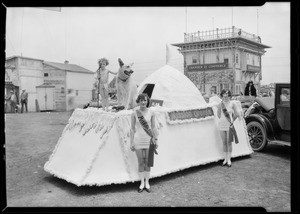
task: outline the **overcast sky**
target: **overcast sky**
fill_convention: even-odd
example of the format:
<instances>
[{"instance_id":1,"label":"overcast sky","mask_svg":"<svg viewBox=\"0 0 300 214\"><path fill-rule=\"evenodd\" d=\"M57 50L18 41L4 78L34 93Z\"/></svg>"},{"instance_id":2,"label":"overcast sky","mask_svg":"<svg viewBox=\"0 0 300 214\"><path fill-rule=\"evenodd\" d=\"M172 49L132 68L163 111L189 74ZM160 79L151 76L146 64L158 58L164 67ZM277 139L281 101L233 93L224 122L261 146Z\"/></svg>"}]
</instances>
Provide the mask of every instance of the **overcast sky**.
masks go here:
<instances>
[{"instance_id":1,"label":"overcast sky","mask_svg":"<svg viewBox=\"0 0 300 214\"><path fill-rule=\"evenodd\" d=\"M290 82L290 2L271 2L259 7L77 7L62 7L60 12L29 7L23 8L7 7L6 44L6 57L17 55L45 60L55 62L63 62L67 60L73 64L77 64L92 71L98 69L97 60L102 57L106 57L110 62L107 68L115 72L119 69L117 59L121 58L125 63L133 62L134 78L138 84L152 72L166 64L166 45L184 42L184 31L190 32L203 31L234 26L252 34L258 34L261 38L263 44L271 46L262 57L262 84L267 84L275 82ZM183 67L183 57L174 46L170 46L171 59L169 64L181 71Z\"/></svg>"}]
</instances>

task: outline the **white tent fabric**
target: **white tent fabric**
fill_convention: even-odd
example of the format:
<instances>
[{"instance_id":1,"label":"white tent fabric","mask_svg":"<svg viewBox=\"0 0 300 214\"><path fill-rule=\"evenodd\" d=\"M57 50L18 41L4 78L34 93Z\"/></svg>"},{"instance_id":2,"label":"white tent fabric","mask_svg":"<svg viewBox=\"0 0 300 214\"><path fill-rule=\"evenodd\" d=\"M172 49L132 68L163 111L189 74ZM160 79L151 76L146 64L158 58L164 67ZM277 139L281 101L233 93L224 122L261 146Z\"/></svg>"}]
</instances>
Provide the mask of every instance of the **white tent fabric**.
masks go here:
<instances>
[{"instance_id":1,"label":"white tent fabric","mask_svg":"<svg viewBox=\"0 0 300 214\"><path fill-rule=\"evenodd\" d=\"M106 112L101 109L93 108L75 109L54 150L44 167L46 171L57 177L61 178L78 186L87 185L97 185L97 186L138 181L138 165L135 153L130 150L130 116L133 110L124 110L116 113L112 112ZM140 86L139 91L147 84L155 84L151 98L167 101L163 107L151 107L156 114L159 139L158 155L155 155L154 166L151 170L151 178L161 176L191 167L218 161L223 159L222 143L215 118L212 114L203 114L199 111L212 112L210 104L206 104L199 91L186 77L169 66L164 66L144 80ZM248 155L253 152L249 143L245 121L235 120L235 126L238 131L239 144L233 143L233 150L232 157Z\"/></svg>"},{"instance_id":2,"label":"white tent fabric","mask_svg":"<svg viewBox=\"0 0 300 214\"><path fill-rule=\"evenodd\" d=\"M143 92L147 84L154 84L154 88L152 94L151 99L163 100L163 106L167 108L189 108L205 106L207 105L203 97L200 92L197 88L186 76L176 69L169 65L165 65L151 74L143 81L141 83L138 88L139 93Z\"/></svg>"}]
</instances>

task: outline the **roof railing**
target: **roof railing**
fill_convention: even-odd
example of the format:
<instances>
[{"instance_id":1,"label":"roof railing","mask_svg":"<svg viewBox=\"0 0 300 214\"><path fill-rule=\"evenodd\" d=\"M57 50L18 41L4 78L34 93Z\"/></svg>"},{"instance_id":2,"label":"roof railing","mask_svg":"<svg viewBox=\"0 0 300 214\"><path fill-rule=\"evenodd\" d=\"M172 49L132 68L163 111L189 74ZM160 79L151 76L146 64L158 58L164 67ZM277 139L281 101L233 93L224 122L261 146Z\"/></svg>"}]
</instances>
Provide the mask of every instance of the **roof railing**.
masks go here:
<instances>
[{"instance_id":1,"label":"roof railing","mask_svg":"<svg viewBox=\"0 0 300 214\"><path fill-rule=\"evenodd\" d=\"M242 30L241 28L237 28L233 26L234 27L220 29L205 31L199 31L192 33L184 33L184 41L185 43L192 42L196 42L221 39L227 38L231 38L240 37L259 43L261 43L261 39L260 37Z\"/></svg>"}]
</instances>

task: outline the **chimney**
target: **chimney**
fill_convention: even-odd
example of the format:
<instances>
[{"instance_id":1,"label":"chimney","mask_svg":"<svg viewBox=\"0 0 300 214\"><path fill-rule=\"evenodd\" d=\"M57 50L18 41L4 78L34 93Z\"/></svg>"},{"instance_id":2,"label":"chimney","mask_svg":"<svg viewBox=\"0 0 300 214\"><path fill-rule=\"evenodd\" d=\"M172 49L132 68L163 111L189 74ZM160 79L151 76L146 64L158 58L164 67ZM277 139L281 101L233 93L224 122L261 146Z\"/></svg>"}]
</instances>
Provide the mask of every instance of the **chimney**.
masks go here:
<instances>
[{"instance_id":1,"label":"chimney","mask_svg":"<svg viewBox=\"0 0 300 214\"><path fill-rule=\"evenodd\" d=\"M68 64L69 62L70 61L66 60L65 59L64 64Z\"/></svg>"}]
</instances>

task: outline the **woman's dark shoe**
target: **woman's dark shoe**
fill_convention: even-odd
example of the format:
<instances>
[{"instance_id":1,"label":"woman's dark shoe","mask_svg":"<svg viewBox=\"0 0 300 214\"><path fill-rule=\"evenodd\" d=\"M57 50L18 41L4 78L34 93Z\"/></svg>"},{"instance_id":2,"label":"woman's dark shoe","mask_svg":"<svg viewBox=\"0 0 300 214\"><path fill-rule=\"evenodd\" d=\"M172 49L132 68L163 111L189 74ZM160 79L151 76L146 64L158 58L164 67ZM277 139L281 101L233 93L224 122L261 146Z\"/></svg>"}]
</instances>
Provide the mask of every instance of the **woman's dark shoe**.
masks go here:
<instances>
[{"instance_id":1,"label":"woman's dark shoe","mask_svg":"<svg viewBox=\"0 0 300 214\"><path fill-rule=\"evenodd\" d=\"M138 192L140 193L143 192L144 188L138 188Z\"/></svg>"},{"instance_id":2,"label":"woman's dark shoe","mask_svg":"<svg viewBox=\"0 0 300 214\"><path fill-rule=\"evenodd\" d=\"M151 192L151 188L149 187L150 188L145 188L145 189L149 194Z\"/></svg>"},{"instance_id":3,"label":"woman's dark shoe","mask_svg":"<svg viewBox=\"0 0 300 214\"><path fill-rule=\"evenodd\" d=\"M223 162L221 166L226 166L227 163L225 162L226 163Z\"/></svg>"}]
</instances>

